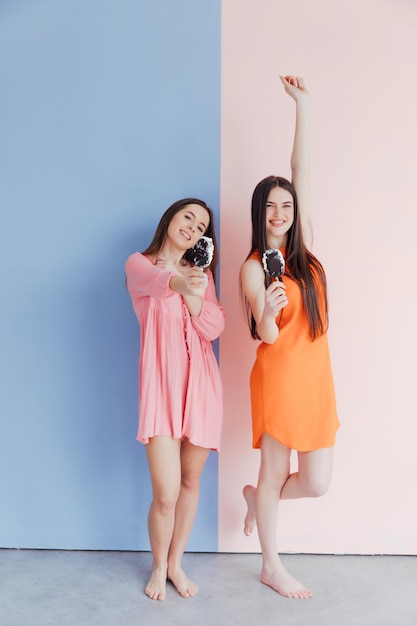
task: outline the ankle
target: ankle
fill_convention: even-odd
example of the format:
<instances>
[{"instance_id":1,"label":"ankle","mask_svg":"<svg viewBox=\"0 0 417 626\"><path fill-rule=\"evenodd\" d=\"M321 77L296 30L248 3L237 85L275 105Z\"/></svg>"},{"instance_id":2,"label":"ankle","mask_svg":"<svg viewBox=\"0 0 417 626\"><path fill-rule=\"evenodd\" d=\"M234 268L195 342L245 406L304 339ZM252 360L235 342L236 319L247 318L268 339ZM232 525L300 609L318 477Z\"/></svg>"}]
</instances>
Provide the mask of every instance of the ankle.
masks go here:
<instances>
[{"instance_id":1,"label":"ankle","mask_svg":"<svg viewBox=\"0 0 417 626\"><path fill-rule=\"evenodd\" d=\"M182 569L181 565L181 561L176 560L172 559L174 560L169 560L168 563L167 568L168 572L173 572L178 571Z\"/></svg>"},{"instance_id":2,"label":"ankle","mask_svg":"<svg viewBox=\"0 0 417 626\"><path fill-rule=\"evenodd\" d=\"M154 561L152 565L152 570L156 572L166 573L168 569L168 564L166 563L158 563Z\"/></svg>"}]
</instances>

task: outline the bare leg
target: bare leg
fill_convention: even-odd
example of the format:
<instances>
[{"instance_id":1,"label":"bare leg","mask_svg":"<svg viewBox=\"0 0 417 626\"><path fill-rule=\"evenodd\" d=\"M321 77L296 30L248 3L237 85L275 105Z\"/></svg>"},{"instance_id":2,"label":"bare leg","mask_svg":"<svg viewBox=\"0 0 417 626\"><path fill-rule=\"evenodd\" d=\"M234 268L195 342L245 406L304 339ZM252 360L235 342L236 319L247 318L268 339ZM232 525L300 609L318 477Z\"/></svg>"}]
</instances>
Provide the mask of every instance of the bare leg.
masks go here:
<instances>
[{"instance_id":1,"label":"bare leg","mask_svg":"<svg viewBox=\"0 0 417 626\"><path fill-rule=\"evenodd\" d=\"M303 497L318 497L324 495L329 488L332 474L333 447L307 452L298 452L298 471L290 475L281 492L281 499L293 499Z\"/></svg>"},{"instance_id":2,"label":"bare leg","mask_svg":"<svg viewBox=\"0 0 417 626\"><path fill-rule=\"evenodd\" d=\"M186 597L193 597L198 591L198 586L186 576L181 565L182 559L193 525L198 505L200 481L201 474L209 454L209 450L192 444L186 439L182 442L181 451L181 487L175 511L175 524L168 556L168 577L172 582L181 596Z\"/></svg>"},{"instance_id":3,"label":"bare leg","mask_svg":"<svg viewBox=\"0 0 417 626\"><path fill-rule=\"evenodd\" d=\"M180 459L180 440L162 436L151 438L146 448L152 484L153 498L149 512L148 519L149 536L153 558L153 566L151 575L145 588L145 592L152 600L164 600L166 596L166 583L168 567L168 552L172 538L175 520L175 507L179 493L181 476Z\"/></svg>"},{"instance_id":4,"label":"bare leg","mask_svg":"<svg viewBox=\"0 0 417 626\"><path fill-rule=\"evenodd\" d=\"M333 448L324 448L315 451L298 453L298 461L299 467L298 472L290 474L281 491L280 499L292 499L304 497L318 497L324 494L328 489L331 481ZM243 489L243 495L246 501L247 507L247 511L244 522L244 534L248 536L251 535L256 525L256 488L251 485L246 485Z\"/></svg>"},{"instance_id":5,"label":"bare leg","mask_svg":"<svg viewBox=\"0 0 417 626\"><path fill-rule=\"evenodd\" d=\"M284 567L277 552L276 536L277 522L277 503L282 488L288 478L291 451L268 435L264 433L261 444L261 463L258 484L256 491L256 517L258 525L258 530L263 556L263 563L261 575L261 581L285 597L305 599L313 594L290 575Z\"/></svg>"},{"instance_id":6,"label":"bare leg","mask_svg":"<svg viewBox=\"0 0 417 626\"><path fill-rule=\"evenodd\" d=\"M256 488L251 485L246 485L243 489L243 495L245 499L247 507L247 512L244 521L244 533L246 536L250 536L256 526Z\"/></svg>"}]
</instances>

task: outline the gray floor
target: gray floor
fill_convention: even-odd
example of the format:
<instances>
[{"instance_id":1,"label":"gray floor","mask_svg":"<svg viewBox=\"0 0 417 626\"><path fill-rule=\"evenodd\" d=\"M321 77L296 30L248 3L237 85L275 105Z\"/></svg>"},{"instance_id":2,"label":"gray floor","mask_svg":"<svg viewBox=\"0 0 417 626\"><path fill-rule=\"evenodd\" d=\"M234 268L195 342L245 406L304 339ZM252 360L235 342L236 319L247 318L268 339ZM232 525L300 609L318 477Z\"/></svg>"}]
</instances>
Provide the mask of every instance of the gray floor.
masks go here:
<instances>
[{"instance_id":1,"label":"gray floor","mask_svg":"<svg viewBox=\"0 0 417 626\"><path fill-rule=\"evenodd\" d=\"M138 625L155 626L230 626L275 625L288 626L417 626L417 556L370 556L284 555L283 560L290 571L313 590L314 596L308 600L291 600L283 598L258 581L261 558L258 554L222 554L188 553L184 559L184 567L189 575L200 584L200 592L192 599L182 599L172 586L168 587L167 598L164 602L152 601L142 593L150 570L151 554L141 552L84 552L28 550L0 550L0 626L134 626Z\"/></svg>"}]
</instances>

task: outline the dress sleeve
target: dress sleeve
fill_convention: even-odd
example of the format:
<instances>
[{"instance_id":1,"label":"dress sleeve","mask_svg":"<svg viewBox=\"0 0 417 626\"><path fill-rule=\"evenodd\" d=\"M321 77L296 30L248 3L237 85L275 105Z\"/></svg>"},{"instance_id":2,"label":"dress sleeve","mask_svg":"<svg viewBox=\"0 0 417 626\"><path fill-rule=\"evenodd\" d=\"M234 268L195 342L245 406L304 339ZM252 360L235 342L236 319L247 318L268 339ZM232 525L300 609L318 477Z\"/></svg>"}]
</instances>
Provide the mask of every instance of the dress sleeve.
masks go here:
<instances>
[{"instance_id":1,"label":"dress sleeve","mask_svg":"<svg viewBox=\"0 0 417 626\"><path fill-rule=\"evenodd\" d=\"M202 310L198 316L191 316L191 322L194 328L199 335L209 341L217 339L224 329L225 325L225 310L219 303L217 299L213 277L211 271L207 270L208 280L208 285L205 294Z\"/></svg>"},{"instance_id":2,"label":"dress sleeve","mask_svg":"<svg viewBox=\"0 0 417 626\"><path fill-rule=\"evenodd\" d=\"M129 256L125 264L126 277L128 290L131 295L145 295L157 299L162 299L171 296L173 293L169 286L172 273L164 268L158 267L151 263L149 259L140 253L136 252Z\"/></svg>"}]
</instances>

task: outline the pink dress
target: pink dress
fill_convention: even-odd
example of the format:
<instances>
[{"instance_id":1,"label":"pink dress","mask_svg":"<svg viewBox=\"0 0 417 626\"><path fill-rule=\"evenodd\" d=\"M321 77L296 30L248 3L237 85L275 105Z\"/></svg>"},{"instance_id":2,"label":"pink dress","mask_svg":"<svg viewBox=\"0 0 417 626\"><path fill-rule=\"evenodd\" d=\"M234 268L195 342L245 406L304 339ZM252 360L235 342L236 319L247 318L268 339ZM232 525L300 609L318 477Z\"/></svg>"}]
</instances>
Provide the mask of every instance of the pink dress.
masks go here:
<instances>
[{"instance_id":1,"label":"pink dress","mask_svg":"<svg viewBox=\"0 0 417 626\"><path fill-rule=\"evenodd\" d=\"M208 284L200 316L191 316L181 295L171 290L169 284L172 274L169 270L155 266L148 257L136 252L129 257L125 265L128 289L140 327L141 348L139 362L139 426L137 439L145 445L153 435L166 435L181 439L188 438L191 443L208 449L219 450L223 410L222 388L219 369L211 344L223 331L225 314L217 299L212 274L207 270Z\"/></svg>"}]
</instances>

